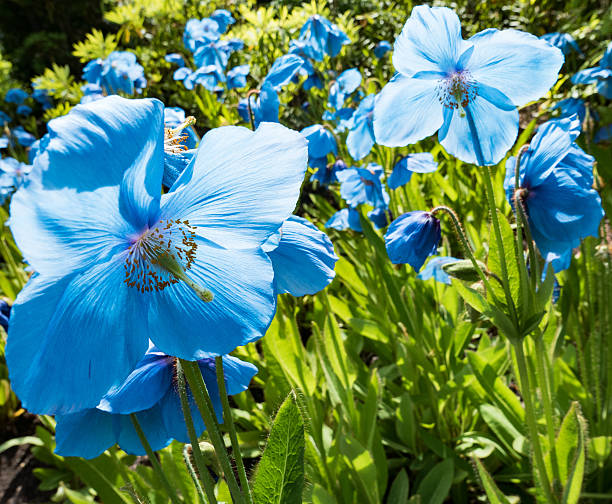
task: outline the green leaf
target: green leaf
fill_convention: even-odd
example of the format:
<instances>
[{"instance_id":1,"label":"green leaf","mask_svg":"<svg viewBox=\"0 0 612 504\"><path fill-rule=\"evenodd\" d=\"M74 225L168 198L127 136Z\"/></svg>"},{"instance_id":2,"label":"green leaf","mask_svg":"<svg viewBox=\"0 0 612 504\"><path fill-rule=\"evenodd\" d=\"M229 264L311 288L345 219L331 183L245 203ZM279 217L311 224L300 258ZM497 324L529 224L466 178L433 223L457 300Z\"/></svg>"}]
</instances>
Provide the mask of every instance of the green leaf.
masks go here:
<instances>
[{"instance_id":1,"label":"green leaf","mask_svg":"<svg viewBox=\"0 0 612 504\"><path fill-rule=\"evenodd\" d=\"M360 492L362 496L367 497L367 502L374 504L380 502L377 478L377 472L375 464L371 454L367 451L359 441L349 435L344 435L340 437L339 444L340 452L344 455L343 460L348 467L352 475L354 484ZM366 502L364 499L359 502Z\"/></svg>"},{"instance_id":2,"label":"green leaf","mask_svg":"<svg viewBox=\"0 0 612 504\"><path fill-rule=\"evenodd\" d=\"M564 485L562 500L563 504L574 504L579 501L584 475L586 454L585 451L585 437L583 420L580 414L578 403L574 401L562 422L556 442L556 453L557 463L559 471L560 483Z\"/></svg>"},{"instance_id":3,"label":"green leaf","mask_svg":"<svg viewBox=\"0 0 612 504\"><path fill-rule=\"evenodd\" d=\"M490 404L481 404L480 411L483 419L500 440L501 440L509 451L513 450L523 455L527 454L525 449L526 445L526 439L513 425L499 408Z\"/></svg>"},{"instance_id":4,"label":"green leaf","mask_svg":"<svg viewBox=\"0 0 612 504\"><path fill-rule=\"evenodd\" d=\"M451 487L454 475L454 464L452 459L448 458L435 465L427 474L421 482L418 488L418 494L421 498L421 502L429 504L442 504L448 495Z\"/></svg>"},{"instance_id":5,"label":"green leaf","mask_svg":"<svg viewBox=\"0 0 612 504\"><path fill-rule=\"evenodd\" d=\"M480 277L471 260L461 260L454 262L445 264L441 267L447 274L462 281L475 282L480 280ZM486 265L479 261L476 262L482 271L486 271L487 269Z\"/></svg>"},{"instance_id":6,"label":"green leaf","mask_svg":"<svg viewBox=\"0 0 612 504\"><path fill-rule=\"evenodd\" d=\"M304 481L304 454L305 448L304 423L293 391L285 400L279 410L271 430L267 445L258 466L253 487L254 500L256 504L294 504L301 501Z\"/></svg>"},{"instance_id":7,"label":"green leaf","mask_svg":"<svg viewBox=\"0 0 612 504\"><path fill-rule=\"evenodd\" d=\"M498 488L490 474L486 470L481 462L477 459L473 459L480 480L489 500L490 504L510 504L510 502L502 492Z\"/></svg>"},{"instance_id":8,"label":"green leaf","mask_svg":"<svg viewBox=\"0 0 612 504\"><path fill-rule=\"evenodd\" d=\"M33 436L23 436L25 437L14 438L7 441L0 445L0 453L1 453L13 447L18 446L24 444L31 444L37 446L44 446L44 442L37 437Z\"/></svg>"},{"instance_id":9,"label":"green leaf","mask_svg":"<svg viewBox=\"0 0 612 504\"><path fill-rule=\"evenodd\" d=\"M388 495L387 502L397 504L407 504L409 497L409 480L406 472L403 468L398 474L393 482Z\"/></svg>"}]
</instances>

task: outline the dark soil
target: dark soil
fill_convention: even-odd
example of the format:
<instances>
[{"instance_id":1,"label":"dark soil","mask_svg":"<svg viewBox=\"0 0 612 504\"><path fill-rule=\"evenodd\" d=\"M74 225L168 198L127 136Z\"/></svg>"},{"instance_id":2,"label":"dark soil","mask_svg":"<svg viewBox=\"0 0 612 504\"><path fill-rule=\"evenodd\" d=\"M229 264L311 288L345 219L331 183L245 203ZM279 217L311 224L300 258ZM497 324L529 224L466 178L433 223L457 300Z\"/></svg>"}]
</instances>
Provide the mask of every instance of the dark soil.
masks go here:
<instances>
[{"instance_id":1,"label":"dark soil","mask_svg":"<svg viewBox=\"0 0 612 504\"><path fill-rule=\"evenodd\" d=\"M50 502L51 493L38 491L39 480L32 473L33 469L42 465L30 454L30 445L23 445L14 447L0 454L0 504L38 504ZM35 428L38 423L36 416L26 413L0 427L0 444L10 439L34 434Z\"/></svg>"}]
</instances>

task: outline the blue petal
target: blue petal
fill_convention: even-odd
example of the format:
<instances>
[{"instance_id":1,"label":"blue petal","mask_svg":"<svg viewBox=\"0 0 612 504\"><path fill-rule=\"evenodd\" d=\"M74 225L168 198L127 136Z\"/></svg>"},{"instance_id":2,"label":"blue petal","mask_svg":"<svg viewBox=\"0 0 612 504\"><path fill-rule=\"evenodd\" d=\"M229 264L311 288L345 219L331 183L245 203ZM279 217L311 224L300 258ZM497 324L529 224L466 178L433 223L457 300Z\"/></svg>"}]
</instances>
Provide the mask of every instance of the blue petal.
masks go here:
<instances>
[{"instance_id":1,"label":"blue petal","mask_svg":"<svg viewBox=\"0 0 612 504\"><path fill-rule=\"evenodd\" d=\"M146 355L120 386L114 387L106 393L98 406L99 409L112 413L128 414L149 409L158 403L167 390L172 385L173 373L173 358L159 352L153 352Z\"/></svg>"},{"instance_id":2,"label":"blue petal","mask_svg":"<svg viewBox=\"0 0 612 504\"><path fill-rule=\"evenodd\" d=\"M381 229L385 227L389 224L389 218L390 212L385 208L376 208L369 212L367 217L370 219L377 229Z\"/></svg>"},{"instance_id":3,"label":"blue petal","mask_svg":"<svg viewBox=\"0 0 612 504\"><path fill-rule=\"evenodd\" d=\"M246 390L247 390L252 379L258 371L257 367L250 363L241 360L235 357L228 355L223 355L223 368L226 385L226 392L230 395L234 395Z\"/></svg>"},{"instance_id":4,"label":"blue petal","mask_svg":"<svg viewBox=\"0 0 612 504\"><path fill-rule=\"evenodd\" d=\"M194 149L175 153L171 152L164 152L164 172L162 182L165 187L170 188L175 182L183 171L185 171L189 165L195 158L196 150Z\"/></svg>"},{"instance_id":5,"label":"blue petal","mask_svg":"<svg viewBox=\"0 0 612 504\"><path fill-rule=\"evenodd\" d=\"M148 410L139 412L135 415L152 450L155 451L161 450L171 442L172 436L169 434L163 421L161 406L159 404ZM138 455L145 455L146 453L129 415L113 415L115 423L116 441L120 448L129 454Z\"/></svg>"},{"instance_id":6,"label":"blue petal","mask_svg":"<svg viewBox=\"0 0 612 504\"><path fill-rule=\"evenodd\" d=\"M293 212L304 176L307 162L307 142L299 133L278 124L264 123L254 132L242 127L222 127L208 132L201 141L194 163L179 178L166 198L161 213L171 218L187 219L207 239L228 248L250 248L259 246L273 233L277 231L286 218Z\"/></svg>"},{"instance_id":7,"label":"blue petal","mask_svg":"<svg viewBox=\"0 0 612 504\"><path fill-rule=\"evenodd\" d=\"M294 296L302 296L318 292L327 286L335 277L334 266L338 258L335 254L333 245L325 233L319 230L307 220L296 216L292 216L283 223L281 230L281 239L278 247L269 253L274 270L274 279L278 293L288 293Z\"/></svg>"},{"instance_id":8,"label":"blue petal","mask_svg":"<svg viewBox=\"0 0 612 504\"><path fill-rule=\"evenodd\" d=\"M470 46L461 38L461 26L457 14L451 9L444 7L431 7L424 5L413 7L411 14L394 44L393 64L396 70L405 76L410 77L420 72L432 72L443 74L455 71L455 65L461 54Z\"/></svg>"},{"instance_id":9,"label":"blue petal","mask_svg":"<svg viewBox=\"0 0 612 504\"><path fill-rule=\"evenodd\" d=\"M264 79L264 83L268 83L278 92L285 84L289 83L303 64L303 59L294 54L286 54L276 59L270 70Z\"/></svg>"},{"instance_id":10,"label":"blue petal","mask_svg":"<svg viewBox=\"0 0 612 504\"><path fill-rule=\"evenodd\" d=\"M385 235L385 242L388 255L393 264L410 264L418 272L429 255L434 254L441 237L440 222L435 217L427 212L419 211L413 211L402 215L391 223Z\"/></svg>"},{"instance_id":11,"label":"blue petal","mask_svg":"<svg viewBox=\"0 0 612 504\"><path fill-rule=\"evenodd\" d=\"M113 386L121 384L147 350L147 325L144 315L147 309L142 298L124 284L123 261L111 260L94 266L82 273L58 279L34 276L19 295L12 308L6 354L12 386L26 408L33 413L42 414L69 413L96 406L104 394Z\"/></svg>"},{"instance_id":12,"label":"blue petal","mask_svg":"<svg viewBox=\"0 0 612 504\"><path fill-rule=\"evenodd\" d=\"M489 29L476 35L468 40L474 44L474 49L465 67L477 82L499 90L511 100L514 105L520 106L544 96L557 80L559 71L564 61L564 56L560 50L530 34L515 30L500 30Z\"/></svg>"},{"instance_id":13,"label":"blue petal","mask_svg":"<svg viewBox=\"0 0 612 504\"><path fill-rule=\"evenodd\" d=\"M255 127L259 127L260 123L265 122L278 122L279 115L280 103L278 95L271 84L265 81L260 91L257 106L253 108L254 119Z\"/></svg>"},{"instance_id":14,"label":"blue petal","mask_svg":"<svg viewBox=\"0 0 612 504\"><path fill-rule=\"evenodd\" d=\"M518 113L516 109L504 110L491 103L479 94L474 100L469 103L464 111L445 109L448 116L439 134L439 140L448 153L468 163L490 165L498 163L505 155L515 142L518 132ZM474 146L471 131L468 122L468 113L472 116L477 134L480 147L482 151L483 159L479 161Z\"/></svg>"},{"instance_id":15,"label":"blue petal","mask_svg":"<svg viewBox=\"0 0 612 504\"><path fill-rule=\"evenodd\" d=\"M358 232L362 232L362 228L359 217L359 212L352 208L344 208L335 213L326 223L324 227L342 230L351 229Z\"/></svg>"},{"instance_id":16,"label":"blue petal","mask_svg":"<svg viewBox=\"0 0 612 504\"><path fill-rule=\"evenodd\" d=\"M347 96L355 91L360 85L362 80L362 76L360 72L357 68L353 68L343 71L336 80L337 84L338 83L343 94Z\"/></svg>"},{"instance_id":17,"label":"blue petal","mask_svg":"<svg viewBox=\"0 0 612 504\"><path fill-rule=\"evenodd\" d=\"M300 132L308 141L308 147L309 157L314 158L324 158L330 153L337 154L337 144L334 135L322 125L317 124L304 128Z\"/></svg>"},{"instance_id":18,"label":"blue petal","mask_svg":"<svg viewBox=\"0 0 612 504\"><path fill-rule=\"evenodd\" d=\"M346 141L348 151L353 159L360 160L369 154L375 142L372 122L368 121L363 121L354 128L349 131Z\"/></svg>"},{"instance_id":19,"label":"blue petal","mask_svg":"<svg viewBox=\"0 0 612 504\"><path fill-rule=\"evenodd\" d=\"M94 408L66 415L56 415L55 437L56 445L54 452L59 455L81 457L87 459L93 459L115 444L115 436L113 426L113 415Z\"/></svg>"},{"instance_id":20,"label":"blue petal","mask_svg":"<svg viewBox=\"0 0 612 504\"><path fill-rule=\"evenodd\" d=\"M442 268L443 265L459 261L460 260L453 257L435 257L430 260L425 268L416 277L422 280L426 280L433 278L437 281L451 286L451 278Z\"/></svg>"},{"instance_id":21,"label":"blue petal","mask_svg":"<svg viewBox=\"0 0 612 504\"><path fill-rule=\"evenodd\" d=\"M258 247L254 249L227 250L197 236L197 250L195 260L187 274L195 283L213 293L213 300L205 303L183 282L169 286L151 298L151 309L149 313L151 340L165 353L189 360L202 358L204 352L223 354L263 336L274 314L275 300L273 289L274 272L268 256Z\"/></svg>"},{"instance_id":22,"label":"blue petal","mask_svg":"<svg viewBox=\"0 0 612 504\"><path fill-rule=\"evenodd\" d=\"M374 119L374 131L377 143L387 146L403 146L414 143L435 133L443 123L442 105L439 100L436 80L414 79L406 78L401 75L396 75L383 89L378 96L375 104Z\"/></svg>"}]
</instances>

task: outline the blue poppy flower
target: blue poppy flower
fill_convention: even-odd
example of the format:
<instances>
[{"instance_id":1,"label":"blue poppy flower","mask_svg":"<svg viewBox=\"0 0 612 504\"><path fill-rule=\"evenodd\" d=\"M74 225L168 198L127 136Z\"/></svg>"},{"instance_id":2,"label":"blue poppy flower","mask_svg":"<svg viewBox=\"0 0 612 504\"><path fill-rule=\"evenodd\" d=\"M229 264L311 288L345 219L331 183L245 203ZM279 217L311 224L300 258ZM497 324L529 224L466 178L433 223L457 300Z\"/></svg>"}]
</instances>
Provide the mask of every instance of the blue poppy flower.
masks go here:
<instances>
[{"instance_id":1,"label":"blue poppy flower","mask_svg":"<svg viewBox=\"0 0 612 504\"><path fill-rule=\"evenodd\" d=\"M250 66L248 64L244 65L236 66L227 72L227 85L228 89L239 88L245 87L247 83L246 78L250 71Z\"/></svg>"},{"instance_id":2,"label":"blue poppy flower","mask_svg":"<svg viewBox=\"0 0 612 504\"><path fill-rule=\"evenodd\" d=\"M358 211L353 208L344 208L335 213L325 224L325 228L332 228L338 230L342 230L351 229L357 232L362 232L362 228Z\"/></svg>"},{"instance_id":3,"label":"blue poppy flower","mask_svg":"<svg viewBox=\"0 0 612 504\"><path fill-rule=\"evenodd\" d=\"M30 106L26 105L19 105L16 110L17 114L20 115L24 116L28 116L32 113L32 109Z\"/></svg>"},{"instance_id":4,"label":"blue poppy flower","mask_svg":"<svg viewBox=\"0 0 612 504\"><path fill-rule=\"evenodd\" d=\"M380 59L386 55L391 49L391 44L387 41L383 40L378 43L375 47L374 52L376 58Z\"/></svg>"},{"instance_id":5,"label":"blue poppy flower","mask_svg":"<svg viewBox=\"0 0 612 504\"><path fill-rule=\"evenodd\" d=\"M31 145L36 141L36 137L30 133L25 130L22 126L17 126L11 130L11 136L15 138L19 144L25 147L29 147Z\"/></svg>"},{"instance_id":6,"label":"blue poppy flower","mask_svg":"<svg viewBox=\"0 0 612 504\"><path fill-rule=\"evenodd\" d=\"M454 263L460 260L453 257L435 257L430 259L425 268L417 276L417 278L425 281L432 278L438 282L451 285L451 277L441 268L446 264Z\"/></svg>"},{"instance_id":7,"label":"blue poppy flower","mask_svg":"<svg viewBox=\"0 0 612 504\"><path fill-rule=\"evenodd\" d=\"M486 29L467 40L462 40L460 22L453 10L443 7L416 6L394 45L393 64L398 73L381 91L376 101L374 127L377 143L388 146L403 146L414 143L438 131L438 139L449 153L466 162L490 166L500 161L515 141L518 130L518 107L544 95L554 83L564 59L561 51L535 36L515 30ZM478 138L472 138L472 129Z\"/></svg>"},{"instance_id":8,"label":"blue poppy flower","mask_svg":"<svg viewBox=\"0 0 612 504\"><path fill-rule=\"evenodd\" d=\"M322 61L325 55L332 57L337 56L343 45L349 44L350 40L346 34L340 30L338 26L332 23L319 15L312 15L303 26L300 32L299 40L305 42L304 51L309 57L317 61Z\"/></svg>"},{"instance_id":9,"label":"blue poppy flower","mask_svg":"<svg viewBox=\"0 0 612 504\"><path fill-rule=\"evenodd\" d=\"M213 129L203 137L194 159L165 195L160 195L164 167L163 104L155 99L130 100L114 96L85 105L78 105L66 115L48 122L49 140L38 155L28 183L13 195L9 227L25 259L37 273L20 293L12 310L6 353L12 385L27 409L40 413L67 413L94 406L109 388L121 383L145 352L149 338L166 354L193 360L201 358L207 352L222 354L263 336L275 312L272 264L260 247L278 229L294 209L306 169L307 141L298 133L277 124L263 124L254 132L238 126ZM53 349L53 359L48 358L48 349Z\"/></svg>"},{"instance_id":10,"label":"blue poppy flower","mask_svg":"<svg viewBox=\"0 0 612 504\"><path fill-rule=\"evenodd\" d=\"M390 189L395 189L409 182L413 173L430 173L436 171L438 166L434 159L432 153L416 153L405 156L396 163L391 174L388 178L387 182Z\"/></svg>"},{"instance_id":11,"label":"blue poppy flower","mask_svg":"<svg viewBox=\"0 0 612 504\"><path fill-rule=\"evenodd\" d=\"M174 439L187 444L189 439L183 416L181 403L175 380L176 358L165 354L152 346L124 382L107 393L96 407L73 413L56 416L56 454L64 456L76 456L88 459L96 457L116 443L126 452L137 455L144 455L145 451L130 419L130 414L134 413L153 451L161 450ZM227 393L233 395L246 390L257 370L255 366L228 355L223 355L223 367ZM222 406L217 383L214 355L197 361L210 396L218 421L222 422ZM196 435L201 435L206 428L188 388L187 392Z\"/></svg>"},{"instance_id":12,"label":"blue poppy flower","mask_svg":"<svg viewBox=\"0 0 612 504\"><path fill-rule=\"evenodd\" d=\"M97 84L88 84L90 83L84 85L80 88L83 93L80 102L81 104L85 104L104 98L103 89Z\"/></svg>"},{"instance_id":13,"label":"blue poppy flower","mask_svg":"<svg viewBox=\"0 0 612 504\"><path fill-rule=\"evenodd\" d=\"M340 193L342 197L350 206L354 207L366 203L378 208L387 208L389 201L389 196L382 185L381 179L384 174L382 167L371 162L366 168L348 168L337 173L337 177L341 184Z\"/></svg>"},{"instance_id":14,"label":"blue poppy flower","mask_svg":"<svg viewBox=\"0 0 612 504\"><path fill-rule=\"evenodd\" d=\"M369 154L375 142L373 122L375 95L367 95L361 102L359 106L352 116L348 124L349 132L346 141L348 150L352 158L356 160L360 160Z\"/></svg>"},{"instance_id":15,"label":"blue poppy flower","mask_svg":"<svg viewBox=\"0 0 612 504\"><path fill-rule=\"evenodd\" d=\"M32 98L36 101L41 105L43 110L47 110L53 107L52 101L46 89L35 89L32 93Z\"/></svg>"},{"instance_id":16,"label":"blue poppy flower","mask_svg":"<svg viewBox=\"0 0 612 504\"><path fill-rule=\"evenodd\" d=\"M322 290L332 281L335 276L334 266L338 258L334 251L333 244L327 236L306 219L293 215L282 224L280 231L280 241L273 247L264 248L270 257L274 271L276 288L278 293L288 293L294 296L301 296L314 294Z\"/></svg>"},{"instance_id":17,"label":"blue poppy flower","mask_svg":"<svg viewBox=\"0 0 612 504\"><path fill-rule=\"evenodd\" d=\"M183 67L185 66L185 62L183 56L179 53L171 53L169 54L168 54L164 57L165 61L169 62L169 63L178 65L179 67Z\"/></svg>"},{"instance_id":18,"label":"blue poppy flower","mask_svg":"<svg viewBox=\"0 0 612 504\"><path fill-rule=\"evenodd\" d=\"M564 55L569 54L572 50L579 54L583 54L579 47L575 39L571 35L566 33L555 32L547 34L541 36L540 39L544 40L553 46L556 47L562 51Z\"/></svg>"},{"instance_id":19,"label":"blue poppy flower","mask_svg":"<svg viewBox=\"0 0 612 504\"><path fill-rule=\"evenodd\" d=\"M323 114L322 118L327 121L333 122L336 126L334 131L337 133L340 133L348 129L352 124L351 120L356 109L349 107L345 107L333 113L327 110Z\"/></svg>"},{"instance_id":20,"label":"blue poppy flower","mask_svg":"<svg viewBox=\"0 0 612 504\"><path fill-rule=\"evenodd\" d=\"M183 81L183 83L187 89L191 90L198 84L213 92L218 90L218 86L220 82L225 82L225 76L219 66L215 65L205 65L192 72L190 71ZM175 74L179 71L184 69L179 69Z\"/></svg>"},{"instance_id":21,"label":"blue poppy flower","mask_svg":"<svg viewBox=\"0 0 612 504\"><path fill-rule=\"evenodd\" d=\"M354 68L343 71L331 85L327 105L334 110L340 110L343 106L346 98L350 95L360 86L362 79L361 74L357 68Z\"/></svg>"},{"instance_id":22,"label":"blue poppy flower","mask_svg":"<svg viewBox=\"0 0 612 504\"><path fill-rule=\"evenodd\" d=\"M376 208L371 211L367 213L368 217L377 229L381 229L387 226L390 222L390 211L386 208Z\"/></svg>"},{"instance_id":23,"label":"blue poppy flower","mask_svg":"<svg viewBox=\"0 0 612 504\"><path fill-rule=\"evenodd\" d=\"M586 107L585 103L582 99L576 98L567 98L560 101L552 107L552 110L560 110L560 117L572 117L575 113L579 117L581 124L584 119L586 115Z\"/></svg>"},{"instance_id":24,"label":"blue poppy flower","mask_svg":"<svg viewBox=\"0 0 612 504\"><path fill-rule=\"evenodd\" d=\"M593 168L594 158L580 149L575 141L580 132L580 124L576 115L575 117L549 121L540 126L528 149L521 158L520 169L520 187L524 189L523 201L527 212L532 235L544 259L552 264L555 271L561 271L569 267L572 249L578 246L582 238L589 236L598 236L598 226L604 214L598 193L593 189ZM516 159L512 157L507 161L505 185L507 200L513 205L515 169Z\"/></svg>"},{"instance_id":25,"label":"blue poppy flower","mask_svg":"<svg viewBox=\"0 0 612 504\"><path fill-rule=\"evenodd\" d=\"M608 125L599 129L595 134L593 139L595 143L605 142L610 140L612 137L612 125Z\"/></svg>"},{"instance_id":26,"label":"blue poppy flower","mask_svg":"<svg viewBox=\"0 0 612 504\"><path fill-rule=\"evenodd\" d=\"M571 79L572 83L577 84L586 84L597 83L597 92L608 99L612 99L612 42L610 42L598 66L579 71Z\"/></svg>"},{"instance_id":27,"label":"blue poppy flower","mask_svg":"<svg viewBox=\"0 0 612 504\"><path fill-rule=\"evenodd\" d=\"M166 107L164 110L164 171L162 179L163 186L170 188L183 171L184 171L195 156L196 152L195 148L199 140L199 137L191 125L191 121L186 118L184 109L178 107Z\"/></svg>"},{"instance_id":28,"label":"blue poppy flower","mask_svg":"<svg viewBox=\"0 0 612 504\"><path fill-rule=\"evenodd\" d=\"M234 24L235 20L232 15L228 10L223 9L219 9L214 11L210 18L218 23L218 31L222 34L226 32L229 25Z\"/></svg>"},{"instance_id":29,"label":"blue poppy flower","mask_svg":"<svg viewBox=\"0 0 612 504\"><path fill-rule=\"evenodd\" d=\"M11 122L11 117L4 112L2 111L0 111L0 125Z\"/></svg>"},{"instance_id":30,"label":"blue poppy flower","mask_svg":"<svg viewBox=\"0 0 612 504\"><path fill-rule=\"evenodd\" d=\"M336 156L337 152L337 144L334 135L322 125L316 124L302 129L300 133L308 140L308 146L309 160L318 159L322 160L325 166L327 162L326 159L328 154L332 153ZM320 166L321 163L315 163L316 166Z\"/></svg>"},{"instance_id":31,"label":"blue poppy flower","mask_svg":"<svg viewBox=\"0 0 612 504\"><path fill-rule=\"evenodd\" d=\"M10 314L11 306L4 300L0 300L0 324L3 328L6 333L8 330L8 326Z\"/></svg>"},{"instance_id":32,"label":"blue poppy flower","mask_svg":"<svg viewBox=\"0 0 612 504\"><path fill-rule=\"evenodd\" d=\"M292 80L303 64L303 59L294 54L286 54L276 59L273 64L268 73L264 79L264 83L267 83L272 86L275 91L280 91L281 88Z\"/></svg>"},{"instance_id":33,"label":"blue poppy flower","mask_svg":"<svg viewBox=\"0 0 612 504\"><path fill-rule=\"evenodd\" d=\"M0 203L4 203L5 199L23 184L31 170L33 166L21 162L11 157L0 158Z\"/></svg>"},{"instance_id":34,"label":"blue poppy flower","mask_svg":"<svg viewBox=\"0 0 612 504\"><path fill-rule=\"evenodd\" d=\"M264 82L256 99L251 95L247 98L241 99L238 105L238 111L242 119L246 122L250 122L249 111L249 105L253 116L253 121L256 128L262 122L278 122L280 106L280 101L277 93L269 82Z\"/></svg>"},{"instance_id":35,"label":"blue poppy flower","mask_svg":"<svg viewBox=\"0 0 612 504\"><path fill-rule=\"evenodd\" d=\"M385 236L385 242L388 255L393 264L401 264L406 263L412 266L418 273L428 256L435 253L441 237L441 229L439 220L429 212L419 211L413 211L404 214L393 221L390 225Z\"/></svg>"},{"instance_id":36,"label":"blue poppy flower","mask_svg":"<svg viewBox=\"0 0 612 504\"><path fill-rule=\"evenodd\" d=\"M29 96L27 92L19 88L10 88L6 93L4 98L5 102L9 103L13 103L19 105L23 103Z\"/></svg>"},{"instance_id":37,"label":"blue poppy flower","mask_svg":"<svg viewBox=\"0 0 612 504\"><path fill-rule=\"evenodd\" d=\"M333 163L328 165L326 159L323 159L324 162L317 166L317 170L312 176L312 180L317 180L320 184L324 185L328 185L332 183L338 182L337 175L338 171L346 169L347 167L346 163L342 159L338 159ZM310 165L314 167L313 164L313 160L309 161Z\"/></svg>"},{"instance_id":38,"label":"blue poppy flower","mask_svg":"<svg viewBox=\"0 0 612 504\"><path fill-rule=\"evenodd\" d=\"M196 19L192 19L188 20L185 26L183 36L183 41L185 46L190 52L195 53L198 47L203 44L220 39L219 24L214 20L210 18L205 18L200 20Z\"/></svg>"},{"instance_id":39,"label":"blue poppy flower","mask_svg":"<svg viewBox=\"0 0 612 504\"><path fill-rule=\"evenodd\" d=\"M100 86L107 95L116 94L122 92L132 96L135 92L139 93L146 87L147 82L144 76L144 68L137 61L135 54L125 51L114 51L105 59L98 59L90 61L83 69L83 79L89 83Z\"/></svg>"}]
</instances>

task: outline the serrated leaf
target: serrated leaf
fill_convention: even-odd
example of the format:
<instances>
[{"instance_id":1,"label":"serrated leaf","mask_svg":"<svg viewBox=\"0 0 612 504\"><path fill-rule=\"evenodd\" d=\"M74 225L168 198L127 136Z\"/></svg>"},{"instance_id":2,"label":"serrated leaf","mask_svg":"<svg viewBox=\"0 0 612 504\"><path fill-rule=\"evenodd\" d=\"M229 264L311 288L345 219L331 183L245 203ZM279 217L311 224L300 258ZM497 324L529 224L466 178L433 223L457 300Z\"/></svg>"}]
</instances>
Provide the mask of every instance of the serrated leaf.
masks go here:
<instances>
[{"instance_id":1,"label":"serrated leaf","mask_svg":"<svg viewBox=\"0 0 612 504\"><path fill-rule=\"evenodd\" d=\"M257 469L253 486L253 495L256 504L294 504L301 501L302 492L304 481L304 453L305 449L304 424L294 393L290 393L279 409L270 433L269 439Z\"/></svg>"}]
</instances>

